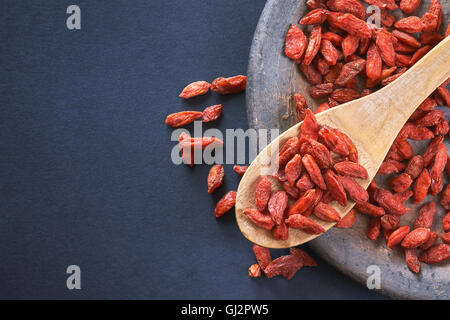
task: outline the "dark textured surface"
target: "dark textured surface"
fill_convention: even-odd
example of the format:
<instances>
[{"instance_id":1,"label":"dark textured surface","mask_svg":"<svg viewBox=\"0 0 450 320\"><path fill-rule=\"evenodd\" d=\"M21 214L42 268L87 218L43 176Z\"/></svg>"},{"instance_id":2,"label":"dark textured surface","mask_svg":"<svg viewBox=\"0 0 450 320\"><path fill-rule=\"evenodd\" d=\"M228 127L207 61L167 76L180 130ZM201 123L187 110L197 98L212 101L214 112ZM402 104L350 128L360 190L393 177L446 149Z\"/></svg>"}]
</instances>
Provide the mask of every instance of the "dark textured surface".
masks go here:
<instances>
[{"instance_id":1,"label":"dark textured surface","mask_svg":"<svg viewBox=\"0 0 450 320\"><path fill-rule=\"evenodd\" d=\"M211 80L220 75L246 74L249 48L264 1L245 0L233 1L76 1L82 12L82 31L68 31L65 24L68 1L26 1L6 0L1 3L0 18L1 47L0 188L0 298L196 298L301 299L324 298L383 298L351 280L318 258L319 268L304 268L289 282L281 278L252 280L247 275L247 268L254 260L250 245L239 232L232 213L216 221L212 213L215 202L226 190L237 187L238 180L230 165L226 167L226 184L213 197L206 193L207 165L191 169L170 163L170 153L175 143L170 141L172 130L163 124L166 114L191 108L199 111L206 105L221 103L225 106L223 119L207 127L232 128L247 128L244 93L226 98L211 94L185 103L176 96L186 83L200 79ZM81 291L66 290L66 267L71 264L80 265L82 272Z\"/></svg>"},{"instance_id":2,"label":"dark textured surface","mask_svg":"<svg viewBox=\"0 0 450 320\"><path fill-rule=\"evenodd\" d=\"M261 129L266 128L279 128L282 132L297 122L292 93L302 93L313 110L318 106L317 100L312 99L309 94L310 85L300 73L294 63L283 55L284 36L290 23L294 24L308 11L301 1L287 0L280 6L278 0L269 0L263 12L255 33L254 41L251 50L248 74L247 111L250 127ZM366 216L360 215L352 228L347 230L334 228L325 234L310 242L310 247L324 259L346 274L364 284L367 280L367 268L374 265L380 267L382 292L394 298L425 299L450 299L450 266L448 262L432 266L422 264L420 275L416 275L409 271L404 261L403 251L388 249L382 236L374 243L365 236L369 221ZM402 218L402 224L411 224L419 208L415 205L412 212ZM446 28L450 12L450 2L442 2L445 16L443 20ZM376 177L377 184L385 187L389 186L391 176ZM416 151L423 153L428 143L418 142L411 143ZM421 7L414 13L420 16L428 9L430 1L422 1ZM438 206L435 221L441 221L446 212L441 206ZM432 229L439 233L443 231L440 223L435 223ZM425 202L436 201L436 197L428 196ZM450 115L448 108L443 108L447 120ZM402 13L398 10L393 13L399 17ZM448 150L450 145L447 138L445 142ZM408 201L407 206L412 208L412 202Z\"/></svg>"}]
</instances>

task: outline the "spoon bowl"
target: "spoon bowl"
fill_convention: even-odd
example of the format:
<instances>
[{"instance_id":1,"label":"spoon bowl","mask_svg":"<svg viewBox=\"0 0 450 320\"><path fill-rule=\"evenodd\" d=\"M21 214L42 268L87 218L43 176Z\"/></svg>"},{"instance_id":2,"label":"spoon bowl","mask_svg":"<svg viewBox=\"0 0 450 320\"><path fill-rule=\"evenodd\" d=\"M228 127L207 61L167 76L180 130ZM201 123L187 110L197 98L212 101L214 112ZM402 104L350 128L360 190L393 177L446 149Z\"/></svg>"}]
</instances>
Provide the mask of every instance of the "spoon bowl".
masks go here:
<instances>
[{"instance_id":1,"label":"spoon bowl","mask_svg":"<svg viewBox=\"0 0 450 320\"><path fill-rule=\"evenodd\" d=\"M359 153L359 163L367 169L370 178L358 181L365 189L377 172L396 136L411 115L425 98L429 95L450 76L450 37L447 37L399 78L385 87L367 96L338 106L316 115L319 126L327 126L341 130L351 138ZM318 237L296 229L290 229L288 240L275 240L270 232L254 225L243 212L246 208L255 208L255 187L262 175L270 175L271 166L281 146L291 137L298 136L300 127L302 123L298 123L273 140L254 160L247 170L241 181L237 192L236 203L236 217L238 225L243 235L252 242L268 248L286 248L296 246ZM330 204L343 218L354 205L354 201L349 201L345 208L333 202ZM330 229L335 223L325 222L311 216L311 218L326 230ZM281 189L277 183L273 183L275 189Z\"/></svg>"}]
</instances>

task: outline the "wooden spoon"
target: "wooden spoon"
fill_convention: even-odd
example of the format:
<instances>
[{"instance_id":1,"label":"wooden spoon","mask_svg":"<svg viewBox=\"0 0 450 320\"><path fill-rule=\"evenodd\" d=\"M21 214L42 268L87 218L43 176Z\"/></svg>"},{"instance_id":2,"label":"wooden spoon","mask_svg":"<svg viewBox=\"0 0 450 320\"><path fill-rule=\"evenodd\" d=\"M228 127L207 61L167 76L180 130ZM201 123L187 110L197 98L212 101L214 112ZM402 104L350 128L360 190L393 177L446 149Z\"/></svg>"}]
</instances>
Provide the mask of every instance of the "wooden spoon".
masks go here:
<instances>
[{"instance_id":1,"label":"wooden spoon","mask_svg":"<svg viewBox=\"0 0 450 320\"><path fill-rule=\"evenodd\" d=\"M432 50L399 78L385 87L367 96L338 106L316 115L319 126L326 125L333 128L337 128L347 134L353 141L359 153L359 161L367 170L370 177L366 180L358 180L365 189L373 179L397 135L408 119L421 103L441 84L450 76L450 35L442 41ZM245 173L238 188L235 207L237 223L243 235L252 242L268 248L289 248L309 241L319 236L309 234L297 229L290 228L288 240L275 240L270 231L260 228L253 224L242 211L248 208L255 208L255 191L256 185L262 175L269 175L275 171L269 166L274 160L280 147L291 137L298 136L301 122L286 131L269 144L254 160ZM329 204L336 209L342 218L354 205L354 201L348 201L347 206L343 207L333 202ZM312 215L309 217L318 223L327 230L333 227L335 223L323 222ZM282 189L274 178L273 189Z\"/></svg>"}]
</instances>

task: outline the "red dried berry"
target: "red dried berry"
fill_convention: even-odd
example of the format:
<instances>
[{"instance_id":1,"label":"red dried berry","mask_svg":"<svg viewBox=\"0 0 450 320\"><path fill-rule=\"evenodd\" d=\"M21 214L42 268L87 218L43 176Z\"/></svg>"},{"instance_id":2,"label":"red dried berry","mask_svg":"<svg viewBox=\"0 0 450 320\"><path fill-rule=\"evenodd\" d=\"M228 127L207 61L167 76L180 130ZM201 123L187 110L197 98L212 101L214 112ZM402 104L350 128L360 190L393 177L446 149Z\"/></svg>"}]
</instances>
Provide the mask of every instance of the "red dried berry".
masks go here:
<instances>
[{"instance_id":1,"label":"red dried berry","mask_svg":"<svg viewBox=\"0 0 450 320\"><path fill-rule=\"evenodd\" d=\"M408 226L404 226L397 229L393 232L391 234L389 237L387 245L389 248L393 248L397 245L400 244L405 237L409 232L410 231L410 227Z\"/></svg>"},{"instance_id":2,"label":"red dried berry","mask_svg":"<svg viewBox=\"0 0 450 320\"><path fill-rule=\"evenodd\" d=\"M210 169L207 180L208 189L208 193L211 193L216 189L222 185L223 181L224 173L224 169L222 165L215 165Z\"/></svg>"},{"instance_id":3,"label":"red dried berry","mask_svg":"<svg viewBox=\"0 0 450 320\"><path fill-rule=\"evenodd\" d=\"M248 168L248 166L243 166L235 165L234 167L233 165L233 170L239 175L241 176L245 174L245 173Z\"/></svg>"},{"instance_id":4,"label":"red dried berry","mask_svg":"<svg viewBox=\"0 0 450 320\"><path fill-rule=\"evenodd\" d=\"M425 204L421 207L415 220L413 224L414 229L415 228L431 228L433 224L434 214L435 216L436 210L436 206L434 202L430 202L426 204Z\"/></svg>"},{"instance_id":5,"label":"red dried berry","mask_svg":"<svg viewBox=\"0 0 450 320\"><path fill-rule=\"evenodd\" d=\"M268 177L264 177L259 180L259 181L256 187L255 194L255 200L256 208L260 211L264 211L266 208L271 195L271 182Z\"/></svg>"},{"instance_id":6,"label":"red dried berry","mask_svg":"<svg viewBox=\"0 0 450 320\"><path fill-rule=\"evenodd\" d=\"M273 221L278 225L279 225L283 222L284 214L286 208L288 203L288 197L285 191L278 191L273 193L272 194L268 203L268 210Z\"/></svg>"},{"instance_id":7,"label":"red dried berry","mask_svg":"<svg viewBox=\"0 0 450 320\"><path fill-rule=\"evenodd\" d=\"M319 202L314 208L314 215L320 219L329 222L338 222L341 220L340 216L336 210L327 204L322 202Z\"/></svg>"},{"instance_id":8,"label":"red dried berry","mask_svg":"<svg viewBox=\"0 0 450 320\"><path fill-rule=\"evenodd\" d=\"M275 224L270 216L263 213L257 210L252 208L248 208L243 211L243 212L255 225L259 227L267 230L271 230L274 226Z\"/></svg>"},{"instance_id":9,"label":"red dried berry","mask_svg":"<svg viewBox=\"0 0 450 320\"><path fill-rule=\"evenodd\" d=\"M335 227L340 228L348 228L352 227L356 220L356 213L354 210L350 210L335 226Z\"/></svg>"},{"instance_id":10,"label":"red dried berry","mask_svg":"<svg viewBox=\"0 0 450 320\"><path fill-rule=\"evenodd\" d=\"M210 122L215 120L219 118L222 112L223 108L223 107L220 103L219 105L215 105L205 108L202 114L202 122Z\"/></svg>"},{"instance_id":11,"label":"red dried berry","mask_svg":"<svg viewBox=\"0 0 450 320\"><path fill-rule=\"evenodd\" d=\"M168 125L174 127L178 127L183 126L192 122L197 119L201 118L203 114L201 113L203 112L191 111L184 111L182 112L174 113L167 116L165 122Z\"/></svg>"},{"instance_id":12,"label":"red dried berry","mask_svg":"<svg viewBox=\"0 0 450 320\"><path fill-rule=\"evenodd\" d=\"M296 61L300 60L302 57L306 48L307 42L307 38L299 27L293 24L291 24L288 31L286 35L285 44L285 55L289 58Z\"/></svg>"},{"instance_id":13,"label":"red dried berry","mask_svg":"<svg viewBox=\"0 0 450 320\"><path fill-rule=\"evenodd\" d=\"M420 269L420 262L418 258L417 251L417 249L406 249L405 247L405 257L406 263L408 267L411 271L415 273L419 273Z\"/></svg>"},{"instance_id":14,"label":"red dried berry","mask_svg":"<svg viewBox=\"0 0 450 320\"><path fill-rule=\"evenodd\" d=\"M427 228L416 228L408 234L405 237L402 241L401 244L402 247L410 249L416 248L422 245L428 241L430 237L430 230Z\"/></svg>"},{"instance_id":15,"label":"red dried berry","mask_svg":"<svg viewBox=\"0 0 450 320\"><path fill-rule=\"evenodd\" d=\"M211 90L216 92L220 94L233 94L238 93L246 89L246 76L240 75L237 76L230 77L228 78L224 78L222 77L218 78L213 81L211 86Z\"/></svg>"},{"instance_id":16,"label":"red dried berry","mask_svg":"<svg viewBox=\"0 0 450 320\"><path fill-rule=\"evenodd\" d=\"M326 230L321 226L312 220L300 214L296 214L289 216L285 221L285 222L288 226L292 228L299 229L309 234L320 234L325 232Z\"/></svg>"},{"instance_id":17,"label":"red dried berry","mask_svg":"<svg viewBox=\"0 0 450 320\"><path fill-rule=\"evenodd\" d=\"M434 245L421 254L419 258L420 261L429 264L433 264L441 262L446 260L450 258L450 245L446 244L436 244L438 245Z\"/></svg>"},{"instance_id":18,"label":"red dried berry","mask_svg":"<svg viewBox=\"0 0 450 320\"><path fill-rule=\"evenodd\" d=\"M222 197L217 204L215 209L214 212L215 217L218 218L220 217L228 211L233 207L234 207L236 199L236 192L234 191L230 191Z\"/></svg>"},{"instance_id":19,"label":"red dried berry","mask_svg":"<svg viewBox=\"0 0 450 320\"><path fill-rule=\"evenodd\" d=\"M179 97L181 98L188 99L199 95L203 95L207 93L209 90L211 86L211 84L205 81L198 81L190 84L186 86L180 94Z\"/></svg>"}]
</instances>

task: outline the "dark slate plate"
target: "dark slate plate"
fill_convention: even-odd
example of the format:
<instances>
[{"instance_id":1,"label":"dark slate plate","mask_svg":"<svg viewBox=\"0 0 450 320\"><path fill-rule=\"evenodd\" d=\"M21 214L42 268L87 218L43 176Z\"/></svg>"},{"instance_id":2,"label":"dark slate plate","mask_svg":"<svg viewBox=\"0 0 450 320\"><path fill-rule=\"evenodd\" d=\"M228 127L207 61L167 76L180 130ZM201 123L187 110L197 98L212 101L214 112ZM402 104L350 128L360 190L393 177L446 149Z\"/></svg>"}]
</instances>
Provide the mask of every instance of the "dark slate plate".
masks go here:
<instances>
[{"instance_id":1,"label":"dark slate plate","mask_svg":"<svg viewBox=\"0 0 450 320\"><path fill-rule=\"evenodd\" d=\"M247 91L247 114L250 128L269 129L277 128L283 131L296 123L294 109L291 94L298 92L304 94L310 107L315 109L319 104L309 97L309 85L299 73L294 63L283 55L284 38L289 24L298 22L299 18L307 11L304 0L268 0L256 29L250 54ZM375 244L366 238L365 234L368 224L367 217L359 215L356 224L350 229L333 229L310 243L310 247L326 261L361 283L366 284L369 276L366 269L371 266L378 266L381 274L381 291L394 298L405 299L450 299L450 263L430 266L423 264L420 274L416 275L409 271L404 261L404 253L400 250L391 250L386 247L381 235ZM445 213L443 208L439 206L435 218L434 231L441 232L442 227L440 222ZM402 224L409 224L415 217L417 209L409 201L406 206L413 207L412 212L402 218ZM450 1L441 1L444 8L444 22L446 28L450 13ZM416 14L420 16L428 9L430 1L424 0ZM415 143L414 148L419 152L424 150L427 144ZM375 180L382 185L386 185L392 177ZM427 201L434 201L434 197L428 196ZM402 13L398 10L394 12L398 17ZM445 107L447 119L450 114Z\"/></svg>"}]
</instances>

